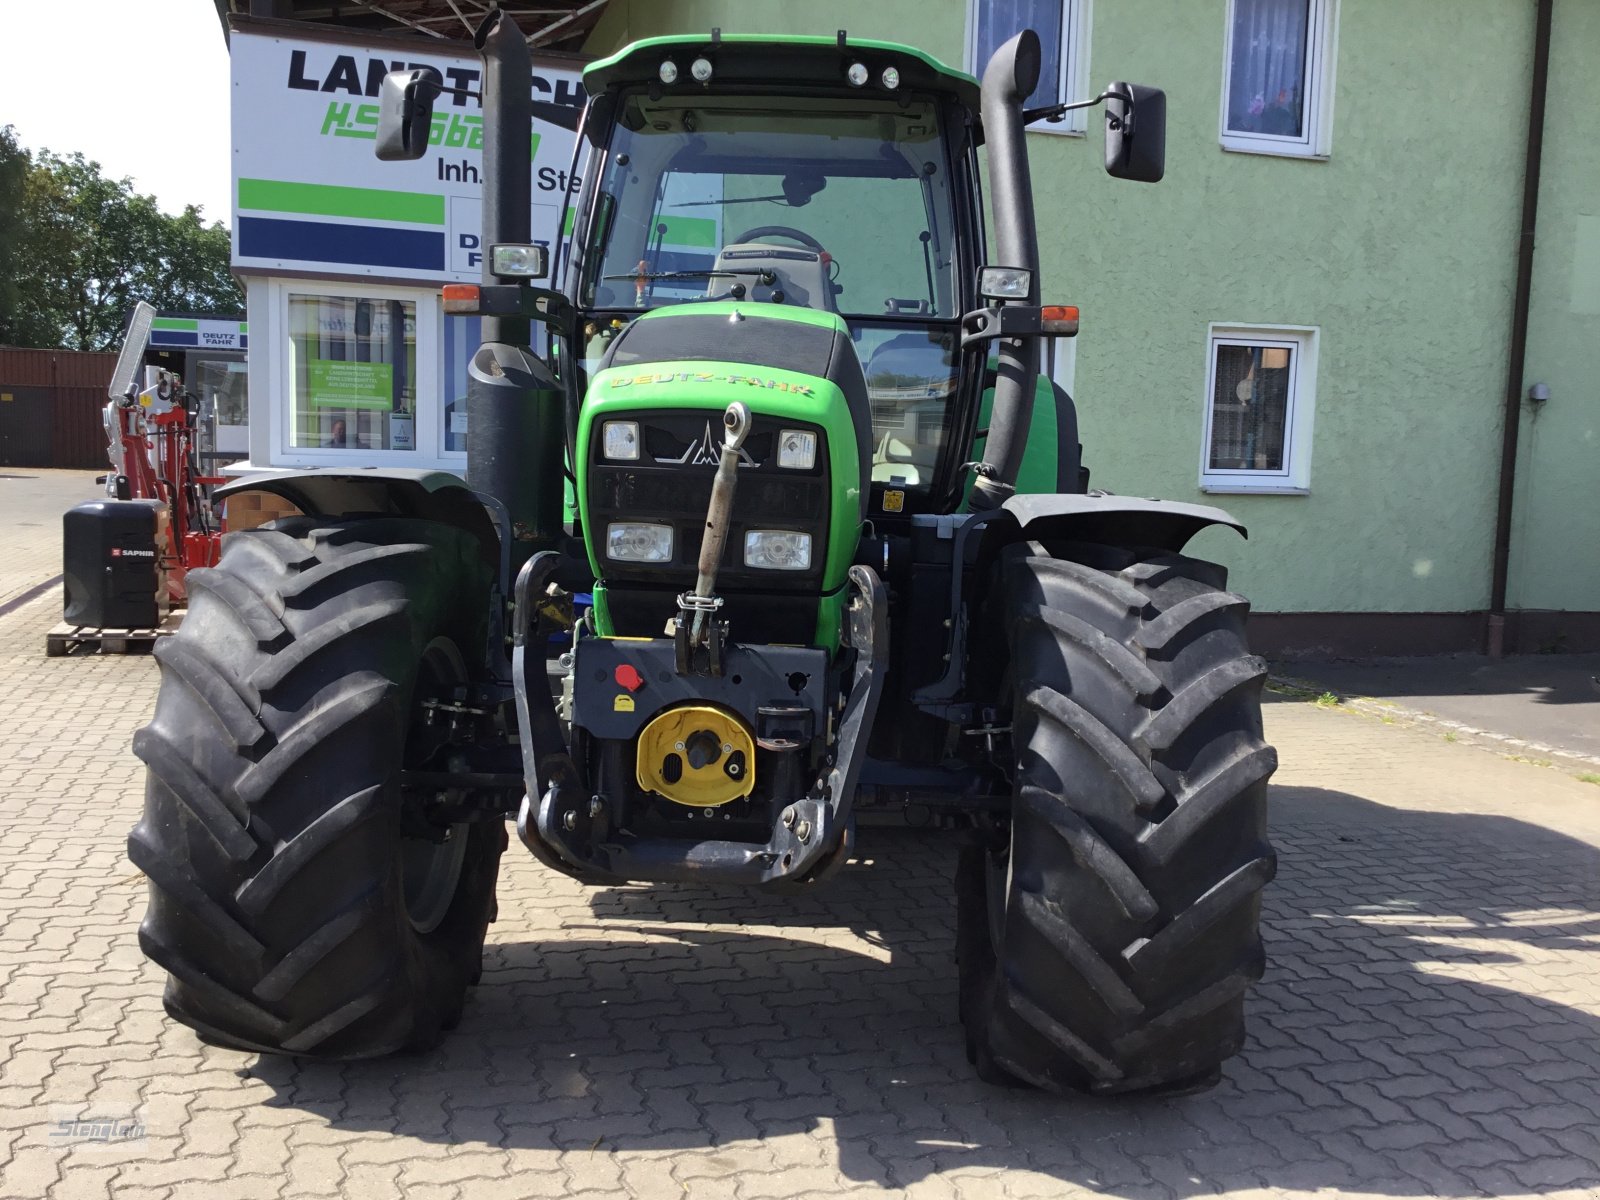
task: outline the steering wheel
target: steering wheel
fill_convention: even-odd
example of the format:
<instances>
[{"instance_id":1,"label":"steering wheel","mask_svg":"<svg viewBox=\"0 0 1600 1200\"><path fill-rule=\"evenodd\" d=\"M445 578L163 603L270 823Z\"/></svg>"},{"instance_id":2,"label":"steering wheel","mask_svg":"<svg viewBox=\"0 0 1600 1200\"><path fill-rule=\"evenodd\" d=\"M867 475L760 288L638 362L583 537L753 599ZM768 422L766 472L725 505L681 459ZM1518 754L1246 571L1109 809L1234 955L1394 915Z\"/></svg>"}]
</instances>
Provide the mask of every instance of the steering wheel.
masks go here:
<instances>
[{"instance_id":1,"label":"steering wheel","mask_svg":"<svg viewBox=\"0 0 1600 1200\"><path fill-rule=\"evenodd\" d=\"M820 254L826 254L825 248L816 238L800 230L782 225L763 225L749 229L734 239L734 244L747 242L770 236L783 236L794 240L809 248L816 250Z\"/></svg>"}]
</instances>

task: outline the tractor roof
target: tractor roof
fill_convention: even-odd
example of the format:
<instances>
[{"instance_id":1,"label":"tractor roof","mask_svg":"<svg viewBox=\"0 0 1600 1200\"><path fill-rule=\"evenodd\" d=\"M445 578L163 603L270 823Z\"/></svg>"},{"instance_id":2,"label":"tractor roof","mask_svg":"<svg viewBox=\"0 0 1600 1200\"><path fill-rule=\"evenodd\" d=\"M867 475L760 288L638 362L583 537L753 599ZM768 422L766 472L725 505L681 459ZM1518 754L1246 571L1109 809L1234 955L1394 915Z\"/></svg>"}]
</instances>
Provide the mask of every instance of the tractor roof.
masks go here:
<instances>
[{"instance_id":1,"label":"tractor roof","mask_svg":"<svg viewBox=\"0 0 1600 1200\"><path fill-rule=\"evenodd\" d=\"M613 55L588 65L584 73L584 88L593 95L612 87L657 82L662 59L673 58L680 72L678 86L696 87L689 79L690 61L703 55L714 64L713 83L747 84L754 88L824 86L831 88L846 86L845 73L850 63L863 62L871 73L864 90L884 94L880 81L882 69L892 65L899 71L901 88L949 93L974 113L979 109L979 84L971 75L950 68L924 51L898 43L840 37L788 36L744 34L714 34L710 36L663 36L634 42Z\"/></svg>"}]
</instances>

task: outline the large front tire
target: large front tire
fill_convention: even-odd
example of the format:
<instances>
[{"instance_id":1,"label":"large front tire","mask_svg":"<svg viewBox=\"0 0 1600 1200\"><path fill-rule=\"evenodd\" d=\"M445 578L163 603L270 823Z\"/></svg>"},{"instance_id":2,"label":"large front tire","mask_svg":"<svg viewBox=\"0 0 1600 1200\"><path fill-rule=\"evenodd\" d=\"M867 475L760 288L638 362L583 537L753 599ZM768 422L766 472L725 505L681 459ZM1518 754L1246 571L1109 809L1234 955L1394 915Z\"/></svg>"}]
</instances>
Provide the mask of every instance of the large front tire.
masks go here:
<instances>
[{"instance_id":1,"label":"large front tire","mask_svg":"<svg viewBox=\"0 0 1600 1200\"><path fill-rule=\"evenodd\" d=\"M1015 775L1010 834L966 851L958 877L958 952L969 1055L985 1079L1027 1082L1056 1091L1139 1092L1205 1087L1243 1042L1243 997L1265 965L1258 931L1260 892L1276 870L1266 833L1266 788L1277 757L1263 740L1259 697L1266 666L1246 651L1243 598L1227 592L1222 568L1180 555L1080 545L1047 548L1033 542L1004 552L998 616L1008 633Z\"/></svg>"},{"instance_id":2,"label":"large front tire","mask_svg":"<svg viewBox=\"0 0 1600 1200\"><path fill-rule=\"evenodd\" d=\"M467 987L477 976L505 831L499 820L432 829L408 804L399 787L402 768L436 764L444 749L418 719L418 704L428 693L448 697L482 653L491 579L474 538L436 522L394 518L329 521L298 517L227 537L218 567L189 573L190 608L179 631L157 648L162 677L154 718L135 735L134 752L149 766L145 813L128 840L129 857L149 878L149 906L139 934L143 951L168 972L165 1008L210 1041L247 1050L353 1059L430 1045L459 1019Z\"/></svg>"}]
</instances>

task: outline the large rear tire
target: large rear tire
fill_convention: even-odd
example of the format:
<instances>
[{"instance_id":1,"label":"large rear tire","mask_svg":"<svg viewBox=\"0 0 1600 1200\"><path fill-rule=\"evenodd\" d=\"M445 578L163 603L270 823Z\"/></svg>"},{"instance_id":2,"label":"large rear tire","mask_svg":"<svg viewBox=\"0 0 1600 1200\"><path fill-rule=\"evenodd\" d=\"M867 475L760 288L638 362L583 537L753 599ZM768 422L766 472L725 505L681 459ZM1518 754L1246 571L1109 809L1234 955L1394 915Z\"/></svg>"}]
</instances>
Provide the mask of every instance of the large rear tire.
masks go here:
<instances>
[{"instance_id":1,"label":"large rear tire","mask_svg":"<svg viewBox=\"0 0 1600 1200\"><path fill-rule=\"evenodd\" d=\"M178 632L156 649L163 676L153 719L134 738L134 751L148 766L145 813L128 840L129 857L149 878L149 906L139 934L143 951L168 972L165 1009L209 1041L251 1050L351 1059L432 1045L460 1019L466 988L478 975L505 830L499 819L432 828L399 788L402 767L441 767L447 748L420 718L420 702L464 684L484 645L491 577L473 537L437 522L379 517L336 522L300 517L227 537L218 566L188 574L189 610Z\"/></svg>"},{"instance_id":2,"label":"large rear tire","mask_svg":"<svg viewBox=\"0 0 1600 1200\"><path fill-rule=\"evenodd\" d=\"M958 878L958 958L969 1055L984 1079L1023 1082L1058 1091L1136 1092L1192 1090L1216 1081L1220 1064L1243 1044L1243 997L1265 966L1258 930L1260 892L1276 870L1266 833L1266 788L1277 757L1261 736L1260 690L1267 668L1245 647L1245 600L1226 591L1223 568L1172 553L1029 543L1004 552L998 611L1009 641L1015 788L1009 835L971 848L962 856Z\"/></svg>"}]
</instances>

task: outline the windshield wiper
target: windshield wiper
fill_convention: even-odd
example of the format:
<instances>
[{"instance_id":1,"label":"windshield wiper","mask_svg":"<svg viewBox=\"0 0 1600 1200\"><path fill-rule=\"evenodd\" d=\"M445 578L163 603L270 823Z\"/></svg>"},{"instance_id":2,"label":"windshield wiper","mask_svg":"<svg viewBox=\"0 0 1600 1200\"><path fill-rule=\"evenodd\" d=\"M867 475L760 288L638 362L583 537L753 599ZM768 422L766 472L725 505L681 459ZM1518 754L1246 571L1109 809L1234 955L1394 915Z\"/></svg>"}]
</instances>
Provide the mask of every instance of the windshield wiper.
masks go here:
<instances>
[{"instance_id":1,"label":"windshield wiper","mask_svg":"<svg viewBox=\"0 0 1600 1200\"><path fill-rule=\"evenodd\" d=\"M649 282L720 277L755 276L758 283L769 286L776 282L776 274L769 269L749 268L688 270L664 272L639 272L604 275L601 280L612 281L628 280Z\"/></svg>"},{"instance_id":2,"label":"windshield wiper","mask_svg":"<svg viewBox=\"0 0 1600 1200\"><path fill-rule=\"evenodd\" d=\"M698 201L681 201L669 206L673 209L680 209L686 207L699 207L761 202L776 202L788 207L799 207L782 194L760 196L736 197Z\"/></svg>"}]
</instances>

